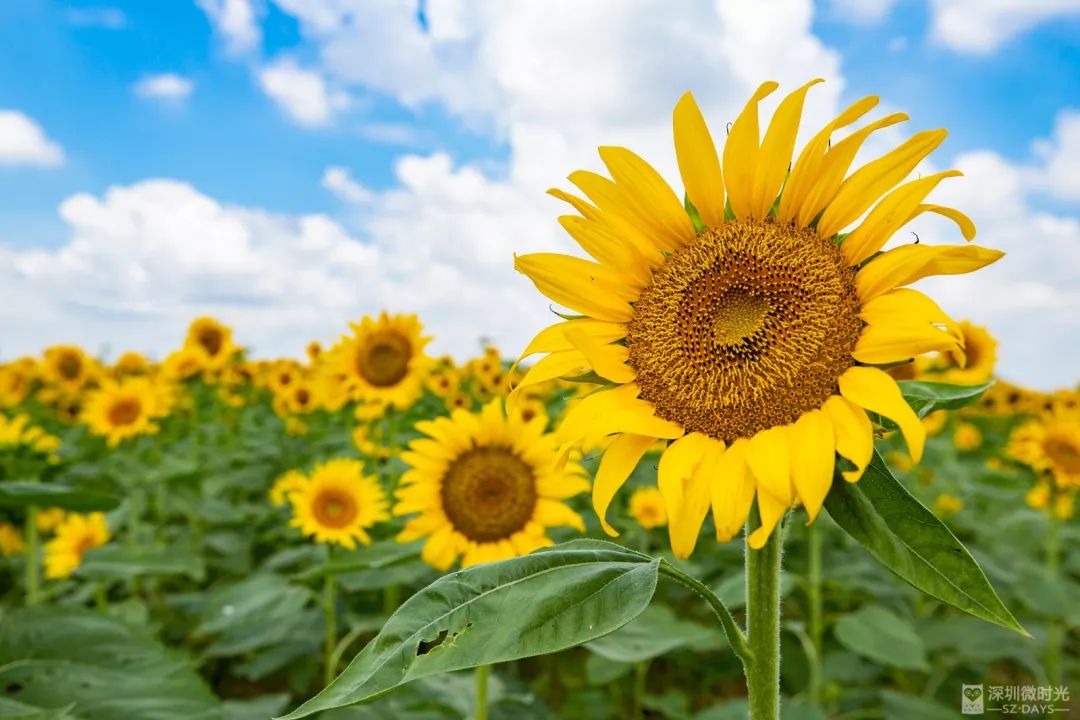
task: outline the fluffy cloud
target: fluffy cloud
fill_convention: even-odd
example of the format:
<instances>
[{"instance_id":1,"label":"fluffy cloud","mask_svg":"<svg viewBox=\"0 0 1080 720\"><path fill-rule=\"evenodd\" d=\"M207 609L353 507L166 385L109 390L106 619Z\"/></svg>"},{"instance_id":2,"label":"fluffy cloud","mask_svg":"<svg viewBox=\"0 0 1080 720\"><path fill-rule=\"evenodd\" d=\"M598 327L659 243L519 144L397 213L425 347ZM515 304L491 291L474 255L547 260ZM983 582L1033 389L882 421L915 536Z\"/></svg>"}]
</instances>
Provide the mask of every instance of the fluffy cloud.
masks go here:
<instances>
[{"instance_id":1,"label":"fluffy cloud","mask_svg":"<svg viewBox=\"0 0 1080 720\"><path fill-rule=\"evenodd\" d=\"M226 51L231 54L241 54L255 49L261 41L261 32L254 6L251 0L196 0L197 5L205 12L217 32L221 35L225 42Z\"/></svg>"},{"instance_id":2,"label":"fluffy cloud","mask_svg":"<svg viewBox=\"0 0 1080 720\"><path fill-rule=\"evenodd\" d=\"M1036 143L1035 150L1037 154L1044 162L1044 166L1031 171L1029 176L1032 184L1053 196L1065 200L1080 201L1080 109L1066 109L1059 114L1056 120L1054 134L1051 139Z\"/></svg>"},{"instance_id":3,"label":"fluffy cloud","mask_svg":"<svg viewBox=\"0 0 1080 720\"><path fill-rule=\"evenodd\" d=\"M262 88L289 117L299 124L312 127L326 124L330 121L334 112L345 108L350 104L346 93L329 91L323 77L317 72L300 68L292 58L282 58L260 70L258 79Z\"/></svg>"},{"instance_id":4,"label":"fluffy cloud","mask_svg":"<svg viewBox=\"0 0 1080 720\"><path fill-rule=\"evenodd\" d=\"M181 101L187 98L194 89L194 82L189 79L173 73L165 73L144 76L133 87L135 94L141 97L167 101Z\"/></svg>"},{"instance_id":5,"label":"fluffy cloud","mask_svg":"<svg viewBox=\"0 0 1080 720\"><path fill-rule=\"evenodd\" d=\"M63 163L64 153L60 145L49 139L43 130L35 121L19 111L0 109L0 165L29 165L45 167L57 166Z\"/></svg>"},{"instance_id":6,"label":"fluffy cloud","mask_svg":"<svg viewBox=\"0 0 1080 720\"><path fill-rule=\"evenodd\" d=\"M370 191L355 181L347 169L339 166L330 166L324 172L321 182L322 186L344 201L350 203L358 204L371 202L373 196Z\"/></svg>"},{"instance_id":7,"label":"fluffy cloud","mask_svg":"<svg viewBox=\"0 0 1080 720\"><path fill-rule=\"evenodd\" d=\"M989 53L1012 38L1037 25L1053 18L1080 15L1080 3L1076 0L931 0L932 16L932 34L939 41L957 51L973 53Z\"/></svg>"}]
</instances>

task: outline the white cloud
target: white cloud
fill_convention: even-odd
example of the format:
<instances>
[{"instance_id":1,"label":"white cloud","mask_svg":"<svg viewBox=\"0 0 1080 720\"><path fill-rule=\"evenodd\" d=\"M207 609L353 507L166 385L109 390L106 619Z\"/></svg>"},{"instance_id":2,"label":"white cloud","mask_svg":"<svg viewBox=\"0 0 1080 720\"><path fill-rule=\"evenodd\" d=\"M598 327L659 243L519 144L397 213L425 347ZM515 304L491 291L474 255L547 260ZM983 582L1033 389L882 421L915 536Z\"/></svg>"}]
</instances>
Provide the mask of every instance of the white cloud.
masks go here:
<instances>
[{"instance_id":1,"label":"white cloud","mask_svg":"<svg viewBox=\"0 0 1080 720\"><path fill-rule=\"evenodd\" d=\"M830 0L829 10L832 16L838 20L856 25L876 25L885 20L896 4L898 0Z\"/></svg>"},{"instance_id":2,"label":"white cloud","mask_svg":"<svg viewBox=\"0 0 1080 720\"><path fill-rule=\"evenodd\" d=\"M92 27L113 30L124 29L127 25L127 18L121 9L110 7L89 7L87 8L68 8L66 12L66 19L72 25L79 27Z\"/></svg>"},{"instance_id":3,"label":"white cloud","mask_svg":"<svg viewBox=\"0 0 1080 720\"><path fill-rule=\"evenodd\" d=\"M0 165L29 165L45 167L53 167L63 164L64 152L60 145L49 139L43 130L35 121L19 111L0 109Z\"/></svg>"},{"instance_id":4,"label":"white cloud","mask_svg":"<svg viewBox=\"0 0 1080 720\"><path fill-rule=\"evenodd\" d=\"M1059 113L1056 119L1053 139L1036 142L1035 148L1036 154L1042 159L1044 166L1031 172L1030 179L1034 186L1055 197L1066 200L1080 201L1080 109L1066 109Z\"/></svg>"},{"instance_id":5,"label":"white cloud","mask_svg":"<svg viewBox=\"0 0 1080 720\"><path fill-rule=\"evenodd\" d=\"M169 101L181 101L187 98L194 90L194 81L173 73L146 75L138 81L133 88L136 95L141 97Z\"/></svg>"},{"instance_id":6,"label":"white cloud","mask_svg":"<svg viewBox=\"0 0 1080 720\"><path fill-rule=\"evenodd\" d=\"M224 39L227 52L231 54L242 54L257 48L261 40L261 33L255 8L251 0L196 0L197 5L205 12L216 30Z\"/></svg>"},{"instance_id":7,"label":"white cloud","mask_svg":"<svg viewBox=\"0 0 1080 720\"><path fill-rule=\"evenodd\" d=\"M373 197L371 191L361 185L354 180L346 168L338 166L330 166L324 172L321 182L322 186L344 201L355 204L362 204L370 202Z\"/></svg>"},{"instance_id":8,"label":"white cloud","mask_svg":"<svg viewBox=\"0 0 1080 720\"><path fill-rule=\"evenodd\" d=\"M1080 14L1080 0L931 0L932 18L932 35L940 42L957 51L971 53L989 53L1014 37L1035 26L1054 18Z\"/></svg>"},{"instance_id":9,"label":"white cloud","mask_svg":"<svg viewBox=\"0 0 1080 720\"><path fill-rule=\"evenodd\" d=\"M260 70L258 78L262 88L296 123L313 127L327 124L332 118L333 113L349 106L349 99L346 93L329 90L322 76L317 72L299 67L292 58L282 58Z\"/></svg>"},{"instance_id":10,"label":"white cloud","mask_svg":"<svg viewBox=\"0 0 1080 720\"><path fill-rule=\"evenodd\" d=\"M407 147L421 145L421 137L416 128L410 125L399 123L386 123L370 122L361 127L360 134L364 138L381 144Z\"/></svg>"}]
</instances>

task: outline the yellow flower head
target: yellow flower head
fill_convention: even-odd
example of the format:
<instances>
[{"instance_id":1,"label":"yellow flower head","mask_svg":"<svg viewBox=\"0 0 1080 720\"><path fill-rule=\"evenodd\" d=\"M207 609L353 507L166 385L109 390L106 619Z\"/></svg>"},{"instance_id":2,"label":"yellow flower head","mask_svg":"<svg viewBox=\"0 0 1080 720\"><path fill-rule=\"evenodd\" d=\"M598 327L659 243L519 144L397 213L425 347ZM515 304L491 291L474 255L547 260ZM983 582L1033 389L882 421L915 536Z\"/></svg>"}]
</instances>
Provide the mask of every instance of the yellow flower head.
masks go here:
<instances>
[{"instance_id":1,"label":"yellow flower head","mask_svg":"<svg viewBox=\"0 0 1080 720\"><path fill-rule=\"evenodd\" d=\"M9 522L2 522L0 525L0 556L9 557L22 554L25 548L22 534L20 530Z\"/></svg>"},{"instance_id":2,"label":"yellow flower head","mask_svg":"<svg viewBox=\"0 0 1080 720\"><path fill-rule=\"evenodd\" d=\"M44 455L50 455L58 449L60 443L59 438L48 433L40 427L31 424L29 416L25 414L18 414L11 418L0 412L0 448L6 447L25 447L36 453Z\"/></svg>"},{"instance_id":3,"label":"yellow flower head","mask_svg":"<svg viewBox=\"0 0 1080 720\"><path fill-rule=\"evenodd\" d=\"M18 361L0 365L0 408L9 408L19 405L29 395L32 384L36 377L36 363L30 358L28 363Z\"/></svg>"},{"instance_id":4,"label":"yellow flower head","mask_svg":"<svg viewBox=\"0 0 1080 720\"><path fill-rule=\"evenodd\" d=\"M649 487L635 490L630 498L629 505L631 514L642 528L651 529L662 526L667 524L667 516L662 493L656 488Z\"/></svg>"},{"instance_id":5,"label":"yellow flower head","mask_svg":"<svg viewBox=\"0 0 1080 720\"><path fill-rule=\"evenodd\" d=\"M452 368L441 368L431 373L425 383L426 387L439 397L446 398L457 392L460 386L460 379L456 371Z\"/></svg>"},{"instance_id":6,"label":"yellow flower head","mask_svg":"<svg viewBox=\"0 0 1080 720\"><path fill-rule=\"evenodd\" d=\"M43 360L43 370L46 379L70 392L77 390L89 382L95 376L95 363L80 347L72 345L57 345L45 350Z\"/></svg>"},{"instance_id":7,"label":"yellow flower head","mask_svg":"<svg viewBox=\"0 0 1080 720\"><path fill-rule=\"evenodd\" d=\"M88 396L82 416L92 433L105 437L109 446L115 446L124 440L136 436L156 433L158 428L154 420L167 414L166 394L151 381L145 378L135 377L118 381L108 381Z\"/></svg>"},{"instance_id":8,"label":"yellow flower head","mask_svg":"<svg viewBox=\"0 0 1080 720\"><path fill-rule=\"evenodd\" d=\"M935 513L940 516L949 516L957 513L964 508L963 500L950 494L944 493L938 496L935 501L934 506Z\"/></svg>"},{"instance_id":9,"label":"yellow flower head","mask_svg":"<svg viewBox=\"0 0 1080 720\"><path fill-rule=\"evenodd\" d=\"M169 354L164 361L163 369L165 377L175 381L185 380L198 374L206 368L206 354L191 347L184 347Z\"/></svg>"},{"instance_id":10,"label":"yellow flower head","mask_svg":"<svg viewBox=\"0 0 1080 720\"><path fill-rule=\"evenodd\" d=\"M347 378L349 390L353 399L368 402L377 402L403 409L410 407L420 396L431 360L423 351L431 338L422 336L422 327L415 315L390 315L383 311L377 319L366 316L358 323L350 324L353 335L343 336L330 352L334 356L329 366Z\"/></svg>"},{"instance_id":11,"label":"yellow flower head","mask_svg":"<svg viewBox=\"0 0 1080 720\"><path fill-rule=\"evenodd\" d=\"M1071 519L1074 515L1074 504L1075 492L1059 493L1055 499L1052 511L1054 516L1058 519L1063 520Z\"/></svg>"},{"instance_id":12,"label":"yellow flower head","mask_svg":"<svg viewBox=\"0 0 1080 720\"><path fill-rule=\"evenodd\" d=\"M1080 487L1080 413L1063 413L1048 414L1040 419L1027 422L1013 430L1007 448L1009 455L1032 468L1037 472L1049 474L1058 488L1066 489Z\"/></svg>"},{"instance_id":13,"label":"yellow flower head","mask_svg":"<svg viewBox=\"0 0 1080 720\"><path fill-rule=\"evenodd\" d=\"M269 492L269 498L271 503L275 506L283 506L288 502L291 494L300 490L305 487L309 480L307 476L297 470L289 470L276 479Z\"/></svg>"},{"instance_id":14,"label":"yellow flower head","mask_svg":"<svg viewBox=\"0 0 1080 720\"><path fill-rule=\"evenodd\" d=\"M202 355L204 368L211 370L220 370L226 366L238 349L233 343L231 329L213 318L204 316L194 320L189 327L184 344L185 348L196 352Z\"/></svg>"},{"instance_id":15,"label":"yellow flower head","mask_svg":"<svg viewBox=\"0 0 1080 720\"><path fill-rule=\"evenodd\" d=\"M959 211L923 202L936 185L959 172L945 171L903 182L946 137L943 129L918 132L890 153L849 173L857 152L871 132L907 119L892 113L834 143L833 133L854 123L878 103L876 96L859 100L811 138L797 158L792 157L804 99L814 80L784 98L760 138L757 104L779 86L771 81L761 86L732 125L720 153L693 98L688 92L674 108L675 151L688 205L644 159L622 147L600 147L600 155L612 179L582 170L568 176L586 198L551 190L578 212L559 221L593 260L548 253L517 256L515 265L547 296L578 316L540 332L523 354L545 353L518 386L594 373L611 385L586 397L568 412L558 433L564 441L594 443L598 437L617 436L606 450L593 491L599 515L646 449L657 439L671 441L659 464L658 485L665 498L673 551L682 558L692 553L711 501L718 539L726 542L742 529L756 494L762 525L748 538L752 547L761 548L786 510L800 503L815 518L831 485L836 453L855 465L844 477L855 482L872 457L873 431L868 410L898 424L915 461L921 457L926 431L883 368L924 353L953 351L963 343L959 327L928 296L907 286L926 276L972 272L997 260L1003 253L977 246L912 243L881 251L906 222L926 211L955 220L967 240L974 236L974 224Z\"/></svg>"},{"instance_id":16,"label":"yellow flower head","mask_svg":"<svg viewBox=\"0 0 1080 720\"><path fill-rule=\"evenodd\" d=\"M943 380L954 384L973 385L983 383L992 378L996 362L997 341L985 328L966 321L961 321L957 325L963 337L963 346L943 353L941 358L944 362Z\"/></svg>"},{"instance_id":17,"label":"yellow flower head","mask_svg":"<svg viewBox=\"0 0 1080 720\"><path fill-rule=\"evenodd\" d=\"M67 577L79 567L86 552L91 549L105 544L111 538L104 514L96 512L86 515L71 513L57 529L55 536L44 546L44 557L45 577L53 579Z\"/></svg>"},{"instance_id":18,"label":"yellow flower head","mask_svg":"<svg viewBox=\"0 0 1080 720\"><path fill-rule=\"evenodd\" d=\"M309 481L288 495L293 511L292 527L299 527L303 534L313 536L317 542L334 543L353 549L357 540L366 545L371 541L366 530L376 523L389 519L387 495L375 478L363 474L363 463L352 459L336 459L317 466L311 474Z\"/></svg>"},{"instance_id":19,"label":"yellow flower head","mask_svg":"<svg viewBox=\"0 0 1080 720\"><path fill-rule=\"evenodd\" d=\"M944 410L938 410L929 414L920 420L923 425L928 436L934 436L939 434L944 428L948 420L948 412Z\"/></svg>"},{"instance_id":20,"label":"yellow flower head","mask_svg":"<svg viewBox=\"0 0 1080 720\"><path fill-rule=\"evenodd\" d=\"M363 455L374 458L384 459L390 457L390 448L376 442L371 439L370 434L367 427L361 425L355 428L352 436L354 444Z\"/></svg>"},{"instance_id":21,"label":"yellow flower head","mask_svg":"<svg viewBox=\"0 0 1080 720\"><path fill-rule=\"evenodd\" d=\"M321 344L317 341L310 341L306 347L306 354L310 363L315 363L320 357L323 350Z\"/></svg>"},{"instance_id":22,"label":"yellow flower head","mask_svg":"<svg viewBox=\"0 0 1080 720\"><path fill-rule=\"evenodd\" d=\"M458 410L471 410L474 404L472 399L469 395L459 392L451 395L446 399L446 403L447 409L451 411Z\"/></svg>"},{"instance_id":23,"label":"yellow flower head","mask_svg":"<svg viewBox=\"0 0 1080 720\"><path fill-rule=\"evenodd\" d=\"M150 365L146 357L138 352L129 351L122 354L115 363L114 370L117 375L128 375L143 374L149 371Z\"/></svg>"},{"instance_id":24,"label":"yellow flower head","mask_svg":"<svg viewBox=\"0 0 1080 720\"><path fill-rule=\"evenodd\" d=\"M51 532L62 525L66 517L66 512L61 508L53 507L40 510L35 514L35 523L38 530L44 533Z\"/></svg>"},{"instance_id":25,"label":"yellow flower head","mask_svg":"<svg viewBox=\"0 0 1080 720\"><path fill-rule=\"evenodd\" d=\"M953 441L958 450L965 451L969 451L974 450L980 447L982 443L982 434L976 426L970 423L962 422L957 425L953 435Z\"/></svg>"},{"instance_id":26,"label":"yellow flower head","mask_svg":"<svg viewBox=\"0 0 1080 720\"><path fill-rule=\"evenodd\" d=\"M1030 489L1026 494L1025 499L1028 506L1035 509L1045 510L1049 507L1051 496L1051 490L1049 484L1044 482L1040 482Z\"/></svg>"},{"instance_id":27,"label":"yellow flower head","mask_svg":"<svg viewBox=\"0 0 1080 720\"><path fill-rule=\"evenodd\" d=\"M396 515L420 514L408 521L398 540L404 542L427 537L421 557L440 571L449 568L460 555L463 567L518 556L552 544L545 529L554 526L570 526L584 532L583 519L562 501L587 489L582 468L575 462L560 463L559 450L554 435L544 433L544 420L539 418L526 422L516 415L504 416L501 400L495 400L484 406L478 414L456 409L451 416L416 423L416 428L428 437L413 441L401 457L411 468L401 478L394 510Z\"/></svg>"}]
</instances>

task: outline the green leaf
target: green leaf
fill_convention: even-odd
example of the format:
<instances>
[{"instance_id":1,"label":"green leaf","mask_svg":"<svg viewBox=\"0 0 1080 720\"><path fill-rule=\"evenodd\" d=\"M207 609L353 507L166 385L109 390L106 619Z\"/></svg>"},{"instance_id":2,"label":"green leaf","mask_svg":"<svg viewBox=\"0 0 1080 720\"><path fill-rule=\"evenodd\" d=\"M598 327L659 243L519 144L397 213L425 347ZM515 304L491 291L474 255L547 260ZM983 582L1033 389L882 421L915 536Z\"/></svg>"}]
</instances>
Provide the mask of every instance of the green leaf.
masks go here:
<instances>
[{"instance_id":1,"label":"green leaf","mask_svg":"<svg viewBox=\"0 0 1080 720\"><path fill-rule=\"evenodd\" d=\"M883 565L919 590L969 614L1027 635L999 598L980 567L968 551L943 523L907 491L893 475L877 451L859 482L850 485L837 474L825 503L826 510L842 529L863 546Z\"/></svg>"},{"instance_id":2,"label":"green leaf","mask_svg":"<svg viewBox=\"0 0 1080 720\"><path fill-rule=\"evenodd\" d=\"M877 606L867 606L854 613L842 617L835 623L833 631L839 642L851 651L887 666L918 670L928 670L925 646L913 627L905 620L894 614Z\"/></svg>"},{"instance_id":3,"label":"green leaf","mask_svg":"<svg viewBox=\"0 0 1080 720\"><path fill-rule=\"evenodd\" d=\"M626 663L634 663L649 660L685 646L693 645L712 635L715 642L722 643L721 635L717 630L697 623L679 619L668 607L658 604L648 608L623 627L608 635L585 645L589 650L610 660Z\"/></svg>"},{"instance_id":4,"label":"green leaf","mask_svg":"<svg viewBox=\"0 0 1080 720\"><path fill-rule=\"evenodd\" d=\"M88 551L78 571L79 575L90 578L105 579L130 580L142 576L185 576L198 582L205 580L205 566L202 558L185 549L173 547L134 546L110 544Z\"/></svg>"},{"instance_id":5,"label":"green leaf","mask_svg":"<svg viewBox=\"0 0 1080 720\"><path fill-rule=\"evenodd\" d=\"M922 720L954 720L957 716L957 710L924 698L907 695L891 690L883 690L882 695L884 707L884 717L893 718L918 718ZM956 708L960 707L959 693L957 692Z\"/></svg>"},{"instance_id":6,"label":"green leaf","mask_svg":"<svg viewBox=\"0 0 1080 720\"><path fill-rule=\"evenodd\" d=\"M120 499L112 495L95 491L55 484L46 484L26 481L0 482L0 506L15 507L26 507L32 505L42 508L53 507L82 512L111 510L119 505Z\"/></svg>"},{"instance_id":7,"label":"green leaf","mask_svg":"<svg viewBox=\"0 0 1080 720\"><path fill-rule=\"evenodd\" d=\"M656 588L660 560L603 541L579 540L510 560L477 566L443 576L405 602L390 618L377 637L370 642L335 681L285 718L295 720L319 712L373 699L404 683L433 674L555 652L596 639L623 626L646 609Z\"/></svg>"},{"instance_id":8,"label":"green leaf","mask_svg":"<svg viewBox=\"0 0 1080 720\"><path fill-rule=\"evenodd\" d=\"M187 658L166 648L144 630L87 609L67 606L26 608L7 613L0 622L0 687L6 687L8 698L40 707L58 709L73 705L71 715L86 720L112 720L116 718L145 718L149 720L221 720L221 706Z\"/></svg>"},{"instance_id":9,"label":"green leaf","mask_svg":"<svg viewBox=\"0 0 1080 720\"><path fill-rule=\"evenodd\" d=\"M978 385L970 386L936 382L912 381L898 381L901 391L904 398L921 419L936 410L957 409L974 404L994 383L993 381Z\"/></svg>"}]
</instances>

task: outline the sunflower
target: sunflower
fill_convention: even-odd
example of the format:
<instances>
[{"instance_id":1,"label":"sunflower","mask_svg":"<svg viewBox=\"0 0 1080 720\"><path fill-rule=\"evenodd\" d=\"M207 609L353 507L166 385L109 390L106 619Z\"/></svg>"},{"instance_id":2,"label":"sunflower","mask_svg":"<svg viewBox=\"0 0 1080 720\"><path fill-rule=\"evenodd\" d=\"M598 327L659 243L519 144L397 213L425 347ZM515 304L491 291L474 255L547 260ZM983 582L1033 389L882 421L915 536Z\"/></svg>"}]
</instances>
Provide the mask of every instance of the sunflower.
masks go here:
<instances>
[{"instance_id":1,"label":"sunflower","mask_svg":"<svg viewBox=\"0 0 1080 720\"><path fill-rule=\"evenodd\" d=\"M360 461L352 459L336 459L316 466L307 483L287 495L293 510L292 526L297 527L306 535L313 535L317 542L335 543L354 549L357 540L366 545L370 544L371 540L366 530L376 523L389 519L388 502L385 492L375 478L363 474L364 467Z\"/></svg>"},{"instance_id":2,"label":"sunflower","mask_svg":"<svg viewBox=\"0 0 1080 720\"><path fill-rule=\"evenodd\" d=\"M46 432L43 428L31 424L29 415L23 413L10 417L0 412L0 449L7 447L16 448L25 448L35 453L50 456L59 448L60 442L59 438Z\"/></svg>"},{"instance_id":3,"label":"sunflower","mask_svg":"<svg viewBox=\"0 0 1080 720\"><path fill-rule=\"evenodd\" d=\"M17 527L10 523L6 522L0 522L0 555L6 557L10 557L22 554L25 548L23 537L21 532Z\"/></svg>"},{"instance_id":4,"label":"sunflower","mask_svg":"<svg viewBox=\"0 0 1080 720\"><path fill-rule=\"evenodd\" d=\"M47 533L53 531L62 525L67 515L63 508L53 507L49 507L38 511L35 515L35 525L40 532Z\"/></svg>"},{"instance_id":5,"label":"sunflower","mask_svg":"<svg viewBox=\"0 0 1080 720\"><path fill-rule=\"evenodd\" d=\"M305 352L310 363L315 363L321 356L323 349L321 345L318 341L311 341L306 345Z\"/></svg>"},{"instance_id":6,"label":"sunflower","mask_svg":"<svg viewBox=\"0 0 1080 720\"><path fill-rule=\"evenodd\" d=\"M44 546L44 556L45 576L52 579L67 577L80 565L83 557L88 550L105 544L110 538L109 530L103 513L96 512L85 515L71 513L57 529L55 537Z\"/></svg>"},{"instance_id":7,"label":"sunflower","mask_svg":"<svg viewBox=\"0 0 1080 720\"><path fill-rule=\"evenodd\" d=\"M1049 474L1056 486L1063 489L1080 488L1080 413L1056 412L1027 422L1014 429L1010 437L1007 449L1009 455L1040 473Z\"/></svg>"},{"instance_id":8,"label":"sunflower","mask_svg":"<svg viewBox=\"0 0 1080 720\"><path fill-rule=\"evenodd\" d=\"M947 493L942 493L935 499L934 506L934 512L940 516L949 516L954 515L963 509L964 503L962 499Z\"/></svg>"},{"instance_id":9,"label":"sunflower","mask_svg":"<svg viewBox=\"0 0 1080 720\"><path fill-rule=\"evenodd\" d=\"M991 379L996 365L997 341L985 328L966 321L961 321L957 325L963 338L963 351L955 349L944 353L941 359L945 361L942 374L944 381L959 384L970 385L982 383Z\"/></svg>"},{"instance_id":10,"label":"sunflower","mask_svg":"<svg viewBox=\"0 0 1080 720\"><path fill-rule=\"evenodd\" d=\"M19 405L29 395L32 384L36 377L36 363L31 359L26 359L30 362L17 361L0 365L0 408L9 408Z\"/></svg>"},{"instance_id":11,"label":"sunflower","mask_svg":"<svg viewBox=\"0 0 1080 720\"><path fill-rule=\"evenodd\" d=\"M630 497L629 504L630 513L642 528L651 529L667 524L667 516L663 496L657 488L648 487L635 490Z\"/></svg>"},{"instance_id":12,"label":"sunflower","mask_svg":"<svg viewBox=\"0 0 1080 720\"><path fill-rule=\"evenodd\" d=\"M157 433L158 427L153 421L167 413L164 393L148 379L137 377L114 381L108 381L88 396L83 412L83 420L93 434L105 437L109 446L114 447L122 441L135 436Z\"/></svg>"},{"instance_id":13,"label":"sunflower","mask_svg":"<svg viewBox=\"0 0 1080 720\"><path fill-rule=\"evenodd\" d=\"M447 570L460 554L463 567L518 556L552 544L545 528L566 525L584 531L583 519L562 501L588 489L582 468L575 462L561 463L555 436L544 433L545 418L526 422L518 416L504 416L501 400L493 400L475 414L456 409L451 416L416 423L415 428L429 437L414 440L401 457L410 467L402 477L394 509L395 515L420 514L408 521L398 540L403 543L427 536L421 557L437 569Z\"/></svg>"},{"instance_id":14,"label":"sunflower","mask_svg":"<svg viewBox=\"0 0 1080 720\"><path fill-rule=\"evenodd\" d=\"M269 501L275 506L284 506L289 500L291 494L300 490L308 483L308 477L297 470L289 470L277 478L269 491Z\"/></svg>"},{"instance_id":15,"label":"sunflower","mask_svg":"<svg viewBox=\"0 0 1080 720\"><path fill-rule=\"evenodd\" d=\"M953 442L957 449L961 451L972 451L977 449L981 446L983 439L981 431L973 424L966 422L957 423L953 436Z\"/></svg>"},{"instance_id":16,"label":"sunflower","mask_svg":"<svg viewBox=\"0 0 1080 720\"><path fill-rule=\"evenodd\" d=\"M192 348L184 347L169 354L164 361L163 369L165 377L175 381L179 381L188 379L203 371L206 366L205 354Z\"/></svg>"},{"instance_id":17,"label":"sunflower","mask_svg":"<svg viewBox=\"0 0 1080 720\"><path fill-rule=\"evenodd\" d=\"M114 366L114 370L117 375L129 375L144 374L150 370L150 364L146 357L140 353L132 351L126 351L117 360Z\"/></svg>"},{"instance_id":18,"label":"sunflower","mask_svg":"<svg viewBox=\"0 0 1080 720\"><path fill-rule=\"evenodd\" d=\"M431 339L422 335L422 327L415 315L390 315L383 311L377 319L366 316L358 323L350 324L353 335L343 336L330 352L333 356L332 367L348 379L348 386L353 399L367 402L376 401L402 409L408 408L420 397L431 359L422 351Z\"/></svg>"},{"instance_id":19,"label":"sunflower","mask_svg":"<svg viewBox=\"0 0 1080 720\"><path fill-rule=\"evenodd\" d=\"M232 342L232 329L213 318L204 316L195 319L190 325L184 343L184 347L203 354L205 368L211 370L219 370L225 367L238 349Z\"/></svg>"},{"instance_id":20,"label":"sunflower","mask_svg":"<svg viewBox=\"0 0 1080 720\"><path fill-rule=\"evenodd\" d=\"M582 170L568 176L589 201L558 190L550 191L580 213L559 218L564 228L596 261L555 254L517 256L515 264L549 298L579 315L541 331L522 354L545 353L518 386L593 373L607 384L567 413L558 433L569 443L615 434L593 484L594 507L602 520L611 499L647 448L658 439L671 441L660 460L658 484L666 503L673 551L682 558L691 554L711 503L718 540L727 541L742 528L756 493L761 522L748 541L760 549L785 511L800 501L814 520L831 485L836 452L854 465L843 477L857 481L872 455L873 430L867 410L897 422L915 459L921 457L925 432L893 379L882 368L924 353L959 350L963 339L955 323L927 296L906 286L926 276L970 272L997 260L1003 253L975 246L911 244L880 252L905 222L926 211L955 220L967 240L975 236L972 221L954 209L922 202L950 170L898 185L945 139L945 130L919 132L887 155L847 173L868 134L906 119L902 114L889 115L834 143L831 133L854 122L878 103L875 96L856 101L810 140L792 165L791 159L806 92L817 79L784 98L759 144L758 102L777 88L777 83L762 84L732 125L721 157L691 94L684 95L674 110L675 151L686 192L686 205L651 166L626 148L602 147L599 152L613 179Z\"/></svg>"},{"instance_id":21,"label":"sunflower","mask_svg":"<svg viewBox=\"0 0 1080 720\"><path fill-rule=\"evenodd\" d=\"M89 382L93 375L94 363L79 346L72 345L57 345L44 350L43 367L45 378L68 392L77 390Z\"/></svg>"}]
</instances>

